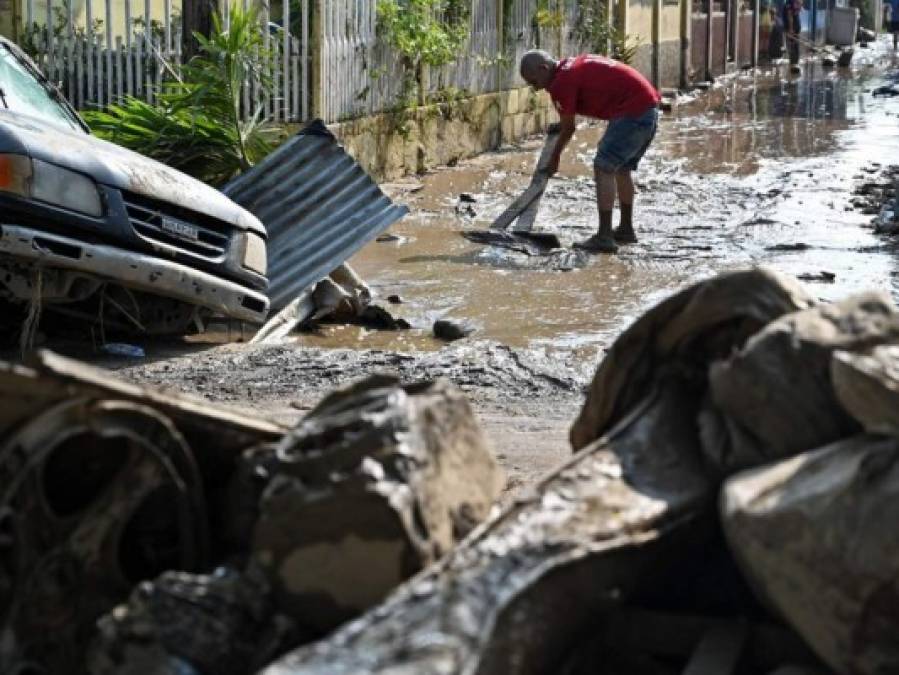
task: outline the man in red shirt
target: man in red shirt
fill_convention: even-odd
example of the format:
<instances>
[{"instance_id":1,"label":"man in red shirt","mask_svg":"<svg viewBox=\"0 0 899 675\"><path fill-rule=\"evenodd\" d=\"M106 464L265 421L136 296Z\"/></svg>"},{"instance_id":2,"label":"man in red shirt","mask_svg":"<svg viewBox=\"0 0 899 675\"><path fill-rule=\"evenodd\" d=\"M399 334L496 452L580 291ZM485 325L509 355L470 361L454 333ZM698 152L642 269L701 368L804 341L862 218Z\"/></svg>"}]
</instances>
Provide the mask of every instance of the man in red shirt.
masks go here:
<instances>
[{"instance_id":1,"label":"man in red shirt","mask_svg":"<svg viewBox=\"0 0 899 675\"><path fill-rule=\"evenodd\" d=\"M561 154L575 132L575 114L610 121L594 157L594 171L599 219L599 232L578 245L593 251L615 253L617 249L616 240L620 243L636 243L632 220L634 189L631 173L638 165L656 132L660 94L639 72L627 65L605 57L587 54L557 61L544 51L532 50L523 55L520 65L521 76L531 87L548 90L561 119L560 133L547 168L549 175L557 173ZM611 217L617 191L621 214L619 227L612 231Z\"/></svg>"}]
</instances>

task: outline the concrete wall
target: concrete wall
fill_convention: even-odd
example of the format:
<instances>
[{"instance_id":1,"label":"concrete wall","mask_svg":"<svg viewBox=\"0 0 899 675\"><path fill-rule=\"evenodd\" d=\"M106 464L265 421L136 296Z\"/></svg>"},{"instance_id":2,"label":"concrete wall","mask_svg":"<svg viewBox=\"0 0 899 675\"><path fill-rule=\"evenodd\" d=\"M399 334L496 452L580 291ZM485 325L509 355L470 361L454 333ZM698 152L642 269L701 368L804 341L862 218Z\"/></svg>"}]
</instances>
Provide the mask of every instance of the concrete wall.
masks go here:
<instances>
[{"instance_id":1,"label":"concrete wall","mask_svg":"<svg viewBox=\"0 0 899 675\"><path fill-rule=\"evenodd\" d=\"M671 2L662 0L659 4L658 28L657 87L677 87L680 83L681 47L680 2L690 1ZM629 0L625 31L639 39L640 44L632 64L649 79L653 79L653 41L654 0Z\"/></svg>"},{"instance_id":2,"label":"concrete wall","mask_svg":"<svg viewBox=\"0 0 899 675\"><path fill-rule=\"evenodd\" d=\"M408 119L402 120L395 115L386 114L330 125L330 129L361 166L378 180L382 181L444 165L450 165L458 161L541 132L558 118L546 94L535 94L528 87L473 97L455 104L451 113L436 106L426 106L412 111Z\"/></svg>"}]
</instances>

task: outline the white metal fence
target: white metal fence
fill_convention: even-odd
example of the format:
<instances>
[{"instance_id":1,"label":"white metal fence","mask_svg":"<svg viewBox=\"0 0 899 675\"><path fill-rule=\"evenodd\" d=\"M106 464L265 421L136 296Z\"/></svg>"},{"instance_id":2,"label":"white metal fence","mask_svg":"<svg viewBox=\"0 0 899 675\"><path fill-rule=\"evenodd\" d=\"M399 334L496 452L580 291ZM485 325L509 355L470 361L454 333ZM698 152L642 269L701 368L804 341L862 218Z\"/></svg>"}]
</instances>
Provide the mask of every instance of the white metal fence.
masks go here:
<instances>
[{"instance_id":1,"label":"white metal fence","mask_svg":"<svg viewBox=\"0 0 899 675\"><path fill-rule=\"evenodd\" d=\"M518 74L518 61L526 50L540 46L556 53L574 54L584 48L578 42L575 29L579 15L578 0L553 0L548 5L561 17L560 25L537 26L538 0L470 0L469 37L454 62L443 67L429 69L428 92L433 95L448 87L473 95L486 93L524 85ZM321 115L327 123L384 111L399 104L405 91L400 57L377 35L376 16L377 0L324 0L323 7L320 63Z\"/></svg>"},{"instance_id":2,"label":"white metal fence","mask_svg":"<svg viewBox=\"0 0 899 675\"><path fill-rule=\"evenodd\" d=\"M77 109L101 108L132 96L152 102L161 84L174 73L182 62L180 17L171 0L156 1L142 0L137 13L135 0L85 0L76 16L72 0L46 0L45 10L38 16L34 0L26 0L24 45L51 81L57 84ZM269 93L247 82L243 94L244 112L249 117L261 106L267 116L276 121L300 121L309 118L309 0L285 0L279 16L274 18L265 4L260 11L265 51L271 56L263 64L273 85ZM228 26L228 14L226 9L223 23ZM298 29L299 35L293 35L290 28ZM292 7L301 16L291 15ZM245 10L249 0L242 0Z\"/></svg>"},{"instance_id":3,"label":"white metal fence","mask_svg":"<svg viewBox=\"0 0 899 675\"><path fill-rule=\"evenodd\" d=\"M265 0L260 7L265 43L272 58L267 64L273 85L271 94L248 85L243 93L244 108L250 115L260 105L274 121L303 121L315 114L329 123L384 111L396 106L407 93L400 55L377 34L377 0L282 0L274 14ZM151 102L160 85L182 61L179 7L170 0L80 0L78 15L72 11L73 0L25 0L26 45L44 70L79 109L105 106L131 94ZM524 85L518 74L517 62L527 49L539 46L557 54L581 51L575 28L579 19L579 0L552 0L538 5L538 0L470 0L469 37L453 63L429 71L427 91L431 96L450 87L461 93L476 95ZM550 25L537 25L538 6L549 7L559 18ZM252 0L239 0L245 6Z\"/></svg>"}]
</instances>

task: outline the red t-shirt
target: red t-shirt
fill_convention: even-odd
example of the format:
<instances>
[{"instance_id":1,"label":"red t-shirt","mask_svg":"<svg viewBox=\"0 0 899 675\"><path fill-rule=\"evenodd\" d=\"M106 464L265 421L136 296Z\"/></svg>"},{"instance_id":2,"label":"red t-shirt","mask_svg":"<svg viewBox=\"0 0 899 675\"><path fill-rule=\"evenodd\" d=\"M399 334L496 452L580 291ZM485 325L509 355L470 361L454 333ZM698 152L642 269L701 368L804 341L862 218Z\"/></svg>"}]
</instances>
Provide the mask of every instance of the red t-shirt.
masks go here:
<instances>
[{"instance_id":1,"label":"red t-shirt","mask_svg":"<svg viewBox=\"0 0 899 675\"><path fill-rule=\"evenodd\" d=\"M635 69L627 65L602 56L586 54L573 58L566 58L560 62L554 78L547 89L560 115L577 114L605 120L638 115L660 102L659 94L649 81Z\"/></svg>"}]
</instances>

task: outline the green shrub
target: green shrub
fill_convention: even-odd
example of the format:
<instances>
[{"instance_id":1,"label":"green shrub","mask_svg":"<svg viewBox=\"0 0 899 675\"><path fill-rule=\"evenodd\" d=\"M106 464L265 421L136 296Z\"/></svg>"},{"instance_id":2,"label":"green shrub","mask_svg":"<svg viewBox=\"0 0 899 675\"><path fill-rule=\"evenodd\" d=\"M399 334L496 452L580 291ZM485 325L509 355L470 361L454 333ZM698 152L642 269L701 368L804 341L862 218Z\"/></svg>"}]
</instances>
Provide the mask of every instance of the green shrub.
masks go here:
<instances>
[{"instance_id":1,"label":"green shrub","mask_svg":"<svg viewBox=\"0 0 899 675\"><path fill-rule=\"evenodd\" d=\"M154 105L129 96L121 105L113 105L104 111L86 111L84 117L96 135L151 157L213 185L219 185L251 167L273 149L278 130L270 125L259 103L250 115L244 115L242 107L242 84L247 83L261 91L271 92L271 83L267 74L269 55L263 48L262 30L255 9L243 10L234 5L230 13L230 25L226 31L218 15L213 18L213 33L208 37L196 35L200 48L199 53L178 72L171 68L172 79L160 87Z\"/></svg>"}]
</instances>

